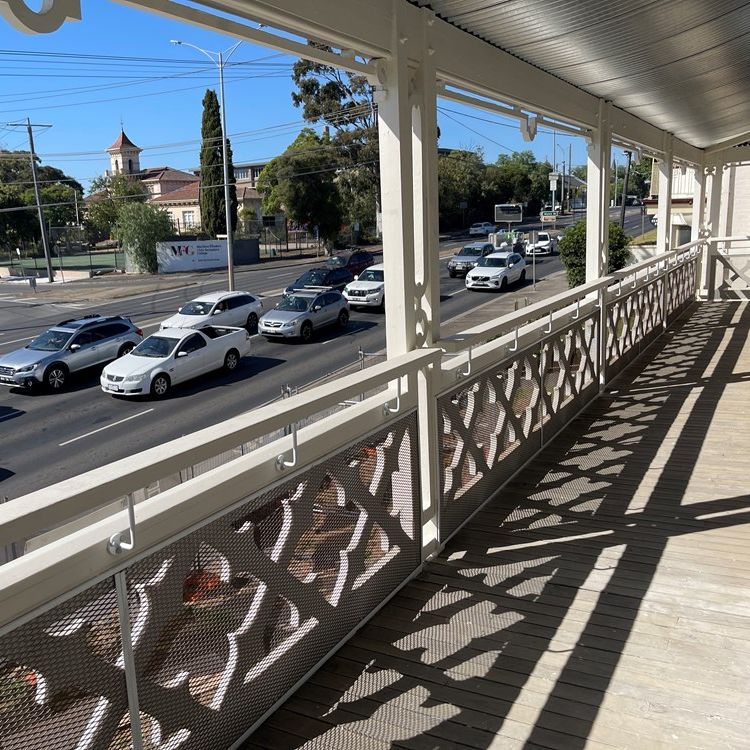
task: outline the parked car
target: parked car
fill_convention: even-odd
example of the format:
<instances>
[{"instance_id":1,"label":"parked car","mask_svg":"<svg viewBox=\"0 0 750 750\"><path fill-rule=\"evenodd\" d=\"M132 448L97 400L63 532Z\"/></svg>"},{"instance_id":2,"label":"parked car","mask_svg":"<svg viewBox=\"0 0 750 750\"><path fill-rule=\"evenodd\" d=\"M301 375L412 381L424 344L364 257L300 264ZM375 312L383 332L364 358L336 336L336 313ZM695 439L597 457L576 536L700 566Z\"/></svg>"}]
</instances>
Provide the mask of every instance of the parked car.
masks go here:
<instances>
[{"instance_id":1,"label":"parked car","mask_svg":"<svg viewBox=\"0 0 750 750\"><path fill-rule=\"evenodd\" d=\"M146 338L128 354L106 366L102 372L100 382L102 391L115 395L138 396L145 394L158 398L165 396L172 386L196 377L207 372L221 368L231 372L237 368L241 358L250 352L250 335L244 328L233 327L206 326L199 330L180 328L165 328Z\"/></svg>"},{"instance_id":2,"label":"parked car","mask_svg":"<svg viewBox=\"0 0 750 750\"><path fill-rule=\"evenodd\" d=\"M368 268L345 287L343 291L343 296L351 306L375 307L384 310L385 302L384 264L376 264Z\"/></svg>"},{"instance_id":3,"label":"parked car","mask_svg":"<svg viewBox=\"0 0 750 750\"><path fill-rule=\"evenodd\" d=\"M70 373L106 363L126 354L142 341L143 332L127 318L120 316L105 317L93 313L80 319L65 320L36 337L28 345L0 357L0 384L29 388L42 384L52 391L61 391L67 383Z\"/></svg>"},{"instance_id":4,"label":"parked car","mask_svg":"<svg viewBox=\"0 0 750 750\"><path fill-rule=\"evenodd\" d=\"M344 268L355 276L359 275L367 268L371 266L375 263L375 258L371 253L361 250L356 250L346 253L342 253L331 256L326 261L326 267L331 269Z\"/></svg>"},{"instance_id":5,"label":"parked car","mask_svg":"<svg viewBox=\"0 0 750 750\"><path fill-rule=\"evenodd\" d=\"M467 289L487 289L497 291L505 291L509 284L517 281L524 282L526 276L525 261L519 254L511 252L496 252L482 258L476 267L467 274L465 283Z\"/></svg>"},{"instance_id":6,"label":"parked car","mask_svg":"<svg viewBox=\"0 0 750 750\"><path fill-rule=\"evenodd\" d=\"M493 252L494 249L491 243L474 242L466 245L455 255L448 260L447 266L450 278L454 278L459 275L465 276L471 268L475 267L479 259Z\"/></svg>"},{"instance_id":7,"label":"parked car","mask_svg":"<svg viewBox=\"0 0 750 750\"><path fill-rule=\"evenodd\" d=\"M249 330L254 330L263 311L263 303L261 299L246 292L238 291L219 291L203 295L183 305L176 314L165 320L160 324L160 329L173 328L200 328L206 325L230 326L245 327Z\"/></svg>"},{"instance_id":8,"label":"parked car","mask_svg":"<svg viewBox=\"0 0 750 750\"><path fill-rule=\"evenodd\" d=\"M486 236L490 234L490 233L494 233L496 228L495 225L489 222L479 222L471 225L469 229L469 236Z\"/></svg>"},{"instance_id":9,"label":"parked car","mask_svg":"<svg viewBox=\"0 0 750 750\"><path fill-rule=\"evenodd\" d=\"M556 240L547 232L539 232L537 236L537 241L528 247L527 252L534 255L551 255L555 252L556 246Z\"/></svg>"},{"instance_id":10,"label":"parked car","mask_svg":"<svg viewBox=\"0 0 750 750\"><path fill-rule=\"evenodd\" d=\"M294 282L284 289L284 295L288 295L306 287L325 287L341 291L349 283L354 280L354 276L347 268L334 268L316 267L306 271Z\"/></svg>"},{"instance_id":11,"label":"parked car","mask_svg":"<svg viewBox=\"0 0 750 750\"><path fill-rule=\"evenodd\" d=\"M260 319L258 329L260 334L270 339L279 338L299 338L304 342L309 341L314 331L329 325L337 325L342 329L346 329L349 322L349 304L340 291L327 288L305 288L290 293L279 302L274 309L267 312Z\"/></svg>"}]
</instances>

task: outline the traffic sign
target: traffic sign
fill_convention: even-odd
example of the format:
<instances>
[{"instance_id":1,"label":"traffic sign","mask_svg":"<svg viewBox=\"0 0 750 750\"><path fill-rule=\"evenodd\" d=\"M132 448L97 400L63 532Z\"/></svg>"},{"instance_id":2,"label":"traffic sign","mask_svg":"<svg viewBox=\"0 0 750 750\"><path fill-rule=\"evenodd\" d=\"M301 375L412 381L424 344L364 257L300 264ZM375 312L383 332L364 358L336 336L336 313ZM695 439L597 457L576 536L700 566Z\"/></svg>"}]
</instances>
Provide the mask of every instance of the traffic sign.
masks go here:
<instances>
[{"instance_id":1,"label":"traffic sign","mask_svg":"<svg viewBox=\"0 0 750 750\"><path fill-rule=\"evenodd\" d=\"M495 223L518 223L523 221L523 208L521 204L495 204Z\"/></svg>"}]
</instances>

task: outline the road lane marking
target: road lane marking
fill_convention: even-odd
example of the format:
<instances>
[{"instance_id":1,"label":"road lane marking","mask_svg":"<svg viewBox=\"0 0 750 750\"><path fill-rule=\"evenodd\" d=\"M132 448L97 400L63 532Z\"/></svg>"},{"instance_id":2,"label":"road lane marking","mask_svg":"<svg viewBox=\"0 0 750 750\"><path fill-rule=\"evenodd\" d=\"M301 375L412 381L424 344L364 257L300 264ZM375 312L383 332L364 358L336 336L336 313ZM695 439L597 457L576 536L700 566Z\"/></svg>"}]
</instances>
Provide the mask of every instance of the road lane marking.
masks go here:
<instances>
[{"instance_id":1,"label":"road lane marking","mask_svg":"<svg viewBox=\"0 0 750 750\"><path fill-rule=\"evenodd\" d=\"M173 296L164 297L157 300L150 300L139 304L142 306L158 304L164 301L171 299L177 299L181 295L171 295Z\"/></svg>"},{"instance_id":2,"label":"road lane marking","mask_svg":"<svg viewBox=\"0 0 750 750\"><path fill-rule=\"evenodd\" d=\"M264 297L270 297L279 296L282 294L283 290L281 288L277 290L272 290L260 292L260 295Z\"/></svg>"},{"instance_id":3,"label":"road lane marking","mask_svg":"<svg viewBox=\"0 0 750 750\"><path fill-rule=\"evenodd\" d=\"M28 336L30 337L26 337L13 340L6 341L2 341L2 345L8 344L19 343L21 342L30 340L34 338L34 336Z\"/></svg>"},{"instance_id":4,"label":"road lane marking","mask_svg":"<svg viewBox=\"0 0 750 750\"><path fill-rule=\"evenodd\" d=\"M295 275L288 272L285 273L268 276L267 279L272 279L286 277L292 278Z\"/></svg>"},{"instance_id":5,"label":"road lane marking","mask_svg":"<svg viewBox=\"0 0 750 750\"><path fill-rule=\"evenodd\" d=\"M456 295L460 293L468 291L466 287L463 288L449 294L445 295L446 297L451 298Z\"/></svg>"},{"instance_id":6,"label":"road lane marking","mask_svg":"<svg viewBox=\"0 0 750 750\"><path fill-rule=\"evenodd\" d=\"M69 440L59 444L59 447L63 447L67 445L90 436L138 417L154 411L154 407L122 419L92 431Z\"/></svg>"}]
</instances>

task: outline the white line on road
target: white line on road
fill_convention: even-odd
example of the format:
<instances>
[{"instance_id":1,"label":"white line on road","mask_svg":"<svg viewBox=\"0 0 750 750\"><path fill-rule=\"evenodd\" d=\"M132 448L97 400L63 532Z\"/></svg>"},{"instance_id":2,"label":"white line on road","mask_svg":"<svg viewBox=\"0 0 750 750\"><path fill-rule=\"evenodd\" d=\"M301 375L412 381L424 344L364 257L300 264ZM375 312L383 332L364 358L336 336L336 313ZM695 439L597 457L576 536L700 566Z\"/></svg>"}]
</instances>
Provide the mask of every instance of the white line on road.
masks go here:
<instances>
[{"instance_id":1,"label":"white line on road","mask_svg":"<svg viewBox=\"0 0 750 750\"><path fill-rule=\"evenodd\" d=\"M279 296L283 293L283 289L277 289L279 290L274 290L264 291L260 292L260 295L264 297L268 297Z\"/></svg>"},{"instance_id":2,"label":"white line on road","mask_svg":"<svg viewBox=\"0 0 750 750\"><path fill-rule=\"evenodd\" d=\"M278 278L287 277L291 278L296 274L291 274L288 272L285 273L268 276L267 279L271 279Z\"/></svg>"},{"instance_id":3,"label":"white line on road","mask_svg":"<svg viewBox=\"0 0 750 750\"><path fill-rule=\"evenodd\" d=\"M176 299L181 295L171 295L173 296L163 297L157 300L150 300L139 304L142 306L158 304L164 301L171 299Z\"/></svg>"},{"instance_id":4,"label":"white line on road","mask_svg":"<svg viewBox=\"0 0 750 750\"><path fill-rule=\"evenodd\" d=\"M59 444L59 447L63 447L69 444L85 438L125 422L154 411L154 407L112 423Z\"/></svg>"},{"instance_id":5,"label":"white line on road","mask_svg":"<svg viewBox=\"0 0 750 750\"><path fill-rule=\"evenodd\" d=\"M26 337L8 341L3 341L2 343L3 345L8 344L19 343L25 341L31 340L34 336L28 336L30 337Z\"/></svg>"}]
</instances>

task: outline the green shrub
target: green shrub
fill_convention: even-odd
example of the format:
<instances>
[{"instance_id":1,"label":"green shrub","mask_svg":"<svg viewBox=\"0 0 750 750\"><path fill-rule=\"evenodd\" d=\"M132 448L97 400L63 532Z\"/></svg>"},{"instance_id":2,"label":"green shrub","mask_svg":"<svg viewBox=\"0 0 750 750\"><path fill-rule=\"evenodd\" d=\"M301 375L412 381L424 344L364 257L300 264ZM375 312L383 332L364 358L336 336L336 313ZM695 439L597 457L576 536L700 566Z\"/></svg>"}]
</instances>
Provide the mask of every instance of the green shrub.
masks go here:
<instances>
[{"instance_id":1,"label":"green shrub","mask_svg":"<svg viewBox=\"0 0 750 750\"><path fill-rule=\"evenodd\" d=\"M585 284L586 252L586 221L582 220L568 229L558 243L561 260L565 267L570 288ZM625 233L618 223L609 222L609 260L607 273L611 273L625 267L630 259L629 245L631 240Z\"/></svg>"}]
</instances>

